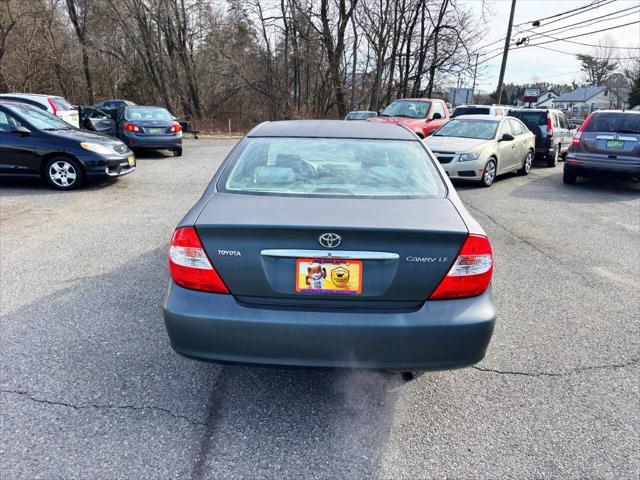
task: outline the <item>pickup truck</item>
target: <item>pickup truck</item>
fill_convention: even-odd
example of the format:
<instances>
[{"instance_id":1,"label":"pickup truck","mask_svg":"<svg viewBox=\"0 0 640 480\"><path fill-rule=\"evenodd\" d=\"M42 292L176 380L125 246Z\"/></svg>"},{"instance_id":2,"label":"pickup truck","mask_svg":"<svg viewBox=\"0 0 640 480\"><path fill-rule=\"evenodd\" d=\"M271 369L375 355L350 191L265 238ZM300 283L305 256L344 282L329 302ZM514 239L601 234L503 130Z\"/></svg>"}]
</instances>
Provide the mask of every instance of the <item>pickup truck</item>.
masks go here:
<instances>
[{"instance_id":1,"label":"pickup truck","mask_svg":"<svg viewBox=\"0 0 640 480\"><path fill-rule=\"evenodd\" d=\"M386 107L379 117L369 119L367 121L376 122L402 124L417 134L420 138L424 138L443 125L451 118L447 106L443 100L437 99L417 98L419 99L400 99L396 100Z\"/></svg>"}]
</instances>

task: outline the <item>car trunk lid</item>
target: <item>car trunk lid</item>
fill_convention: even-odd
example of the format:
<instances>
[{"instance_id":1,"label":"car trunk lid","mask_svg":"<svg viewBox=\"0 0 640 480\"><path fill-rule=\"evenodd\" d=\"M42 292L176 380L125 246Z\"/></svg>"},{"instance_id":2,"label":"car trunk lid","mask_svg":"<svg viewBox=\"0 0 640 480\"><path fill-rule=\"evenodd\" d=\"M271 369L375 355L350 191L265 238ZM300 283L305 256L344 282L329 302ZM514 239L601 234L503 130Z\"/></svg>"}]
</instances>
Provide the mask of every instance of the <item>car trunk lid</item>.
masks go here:
<instances>
[{"instance_id":1,"label":"car trunk lid","mask_svg":"<svg viewBox=\"0 0 640 480\"><path fill-rule=\"evenodd\" d=\"M206 205L195 223L195 228L210 259L232 294L242 300L260 303L333 306L340 305L382 307L410 306L422 303L447 273L468 233L466 226L452 203L447 199L353 199L264 196L217 193ZM352 278L360 273L359 291L348 294L329 291L314 293L299 288L308 272L306 262L325 268L327 282L336 280L334 270L341 267L334 259L346 259L353 263L361 263L350 272ZM318 240L325 232L341 236L341 243L333 248L326 248Z\"/></svg>"}]
</instances>

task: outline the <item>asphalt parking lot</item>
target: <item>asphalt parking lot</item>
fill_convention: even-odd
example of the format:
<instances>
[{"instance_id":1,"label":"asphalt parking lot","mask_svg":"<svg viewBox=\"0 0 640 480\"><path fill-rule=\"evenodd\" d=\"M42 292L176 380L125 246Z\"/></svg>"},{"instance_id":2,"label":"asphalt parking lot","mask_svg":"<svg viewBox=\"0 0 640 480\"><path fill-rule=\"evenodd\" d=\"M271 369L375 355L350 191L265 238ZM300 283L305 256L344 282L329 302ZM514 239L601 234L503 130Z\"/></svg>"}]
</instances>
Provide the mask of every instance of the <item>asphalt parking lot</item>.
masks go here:
<instances>
[{"instance_id":1,"label":"asphalt parking lot","mask_svg":"<svg viewBox=\"0 0 640 480\"><path fill-rule=\"evenodd\" d=\"M319 479L516 478L639 478L640 457L640 184L611 180L583 180L571 187L562 184L562 168L535 168L528 177L507 176L488 189L459 187L460 195L491 237L496 261L494 292L498 309L498 324L486 359L474 368L426 374L406 383L397 375L361 371L289 370L204 364L181 358L170 349L160 311L168 280L166 254L172 229L200 194L234 140L187 140L183 158L158 154L139 157L137 172L120 180L91 184L85 189L67 193L50 190L37 180L0 180L1 401L0 470L4 479L67 478Z\"/></svg>"}]
</instances>

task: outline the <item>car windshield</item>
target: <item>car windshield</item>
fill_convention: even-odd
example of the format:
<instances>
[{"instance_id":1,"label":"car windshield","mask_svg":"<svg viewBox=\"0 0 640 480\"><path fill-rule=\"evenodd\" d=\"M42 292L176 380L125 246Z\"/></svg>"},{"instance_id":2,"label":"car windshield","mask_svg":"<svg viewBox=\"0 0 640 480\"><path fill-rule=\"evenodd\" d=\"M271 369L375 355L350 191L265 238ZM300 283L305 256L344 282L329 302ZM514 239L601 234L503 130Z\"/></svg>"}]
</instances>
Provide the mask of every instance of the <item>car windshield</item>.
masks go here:
<instances>
[{"instance_id":1,"label":"car windshield","mask_svg":"<svg viewBox=\"0 0 640 480\"><path fill-rule=\"evenodd\" d=\"M453 114L452 113L452 118L457 117L462 115L479 114L490 114L490 110L487 106L486 108L480 107L456 107Z\"/></svg>"},{"instance_id":2,"label":"car windshield","mask_svg":"<svg viewBox=\"0 0 640 480\"><path fill-rule=\"evenodd\" d=\"M126 109L125 118L128 120L172 120L173 116L165 108L157 107L139 107L129 107Z\"/></svg>"},{"instance_id":3,"label":"car windshield","mask_svg":"<svg viewBox=\"0 0 640 480\"><path fill-rule=\"evenodd\" d=\"M451 120L433 134L433 136L466 138L487 139L494 139L499 121L471 119L465 119L459 118Z\"/></svg>"},{"instance_id":4,"label":"car windshield","mask_svg":"<svg viewBox=\"0 0 640 480\"><path fill-rule=\"evenodd\" d=\"M50 131L51 130L62 130L73 129L74 127L57 117L37 108L26 105L17 104L11 107L18 113L30 124L37 129Z\"/></svg>"},{"instance_id":5,"label":"car windshield","mask_svg":"<svg viewBox=\"0 0 640 480\"><path fill-rule=\"evenodd\" d=\"M441 197L444 193L444 188L436 170L423 148L418 142L362 139L296 138L254 138L248 140L244 148L234 162L230 172L222 178L219 184L221 191L244 193L282 195L344 197L400 197L404 198Z\"/></svg>"},{"instance_id":6,"label":"car windshield","mask_svg":"<svg viewBox=\"0 0 640 480\"><path fill-rule=\"evenodd\" d=\"M640 134L640 114L634 113L610 112L604 113L595 113L594 115L585 128L585 132L627 133Z\"/></svg>"},{"instance_id":7,"label":"car windshield","mask_svg":"<svg viewBox=\"0 0 640 480\"><path fill-rule=\"evenodd\" d=\"M430 102L424 102L403 100L401 101L396 101L392 103L382 112L381 116L391 116L413 118L425 118L429 110Z\"/></svg>"},{"instance_id":8,"label":"car windshield","mask_svg":"<svg viewBox=\"0 0 640 480\"><path fill-rule=\"evenodd\" d=\"M348 121L349 120L362 120L370 118L376 116L375 112L350 112L347 116Z\"/></svg>"}]
</instances>

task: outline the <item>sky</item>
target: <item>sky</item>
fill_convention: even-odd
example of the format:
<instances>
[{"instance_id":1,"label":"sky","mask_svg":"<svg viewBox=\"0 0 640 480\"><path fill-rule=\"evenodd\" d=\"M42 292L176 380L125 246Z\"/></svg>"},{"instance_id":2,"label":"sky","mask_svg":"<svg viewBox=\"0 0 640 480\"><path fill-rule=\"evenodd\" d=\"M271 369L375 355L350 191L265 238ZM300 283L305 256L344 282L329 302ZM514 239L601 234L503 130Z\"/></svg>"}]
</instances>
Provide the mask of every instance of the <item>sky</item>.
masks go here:
<instances>
[{"instance_id":1,"label":"sky","mask_svg":"<svg viewBox=\"0 0 640 480\"><path fill-rule=\"evenodd\" d=\"M636 0L516 0L512 41L532 33L521 30L531 28L532 21L578 8L596 2L603 3L597 8L592 7L567 15L573 15L565 19L555 19L541 20L541 26L533 29L534 32L541 32L584 21L583 26L577 25L566 30L548 33L557 38L567 37L640 20L640 1ZM546 81L556 83L569 83L573 80L580 82L585 81L575 54L580 53L590 53L594 48L561 41L543 45L569 54L545 50L538 47L529 47L518 50L510 50L505 77L505 83L525 83L534 81ZM494 91L497 84L511 5L511 0L485 0L490 11L486 18L488 27L486 36L478 42L481 52L488 52L485 56L480 56L481 62L480 74L477 83L477 91ZM572 39L572 41L595 45L606 38L614 41L617 47L640 47L640 23L604 32L591 34ZM482 0L462 0L470 9L478 21L482 18ZM640 55L640 50L618 49L616 56ZM553 39L539 36L535 40L531 38L530 43L538 43ZM495 55L492 60L481 61ZM518 27L514 26L528 22Z\"/></svg>"}]
</instances>

